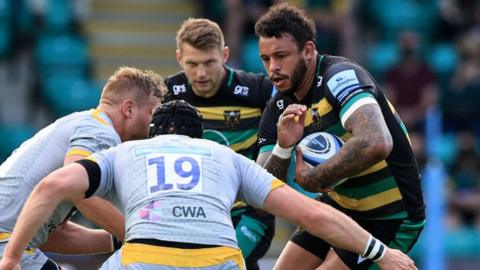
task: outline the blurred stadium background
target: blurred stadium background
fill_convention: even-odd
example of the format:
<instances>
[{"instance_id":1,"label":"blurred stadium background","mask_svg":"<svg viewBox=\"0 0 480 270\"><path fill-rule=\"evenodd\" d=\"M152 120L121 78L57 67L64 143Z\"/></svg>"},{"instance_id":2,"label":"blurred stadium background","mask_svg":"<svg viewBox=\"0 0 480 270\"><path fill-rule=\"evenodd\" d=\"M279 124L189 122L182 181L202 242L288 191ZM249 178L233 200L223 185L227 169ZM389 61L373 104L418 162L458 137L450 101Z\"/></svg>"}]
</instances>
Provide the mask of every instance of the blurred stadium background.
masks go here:
<instances>
[{"instance_id":1,"label":"blurred stadium background","mask_svg":"<svg viewBox=\"0 0 480 270\"><path fill-rule=\"evenodd\" d=\"M425 231L411 254L422 269L480 269L480 0L290 0L293 4L306 8L317 24L317 45L319 52L347 56L364 65L385 88L387 94L409 129L413 146L424 176L424 189L427 201L428 221ZM231 0L0 0L0 161L4 160L19 144L52 120L69 112L96 107L101 87L110 74L122 64L151 69L165 77L178 71L179 67L175 60L175 33L183 19L194 16L207 17L219 22L226 36L226 43L231 49L230 65L255 72L263 72L253 28L256 18L277 1ZM279 220L275 239L266 259L262 260L262 269L270 269L294 227ZM85 258L69 257L64 260L71 265L86 262ZM84 267L65 266L69 269L88 269Z\"/></svg>"}]
</instances>

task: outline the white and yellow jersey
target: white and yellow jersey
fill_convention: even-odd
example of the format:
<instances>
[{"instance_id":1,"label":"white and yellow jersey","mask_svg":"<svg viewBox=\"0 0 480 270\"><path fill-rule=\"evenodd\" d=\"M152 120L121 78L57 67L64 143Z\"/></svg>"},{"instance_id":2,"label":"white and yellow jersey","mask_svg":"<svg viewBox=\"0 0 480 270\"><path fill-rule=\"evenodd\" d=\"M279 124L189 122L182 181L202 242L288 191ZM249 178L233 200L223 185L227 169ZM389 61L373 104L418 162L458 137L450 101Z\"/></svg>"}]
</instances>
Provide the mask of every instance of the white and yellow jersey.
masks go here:
<instances>
[{"instance_id":1,"label":"white and yellow jersey","mask_svg":"<svg viewBox=\"0 0 480 270\"><path fill-rule=\"evenodd\" d=\"M108 115L98 109L73 113L57 120L37 133L30 139L26 141L17 149L12 154L0 167L0 232L12 232L18 216L26 200L33 189L43 178L53 171L63 166L64 158L73 155L80 155L87 156L94 152L114 146L121 142L120 138L114 128ZM71 204L61 204L54 212L46 224L45 223L29 245L36 248L45 241L49 232L65 220L72 208Z\"/></svg>"},{"instance_id":2,"label":"white and yellow jersey","mask_svg":"<svg viewBox=\"0 0 480 270\"><path fill-rule=\"evenodd\" d=\"M89 159L95 162L86 170L96 170L89 174L91 186L98 186L95 195L104 196L113 190L125 212L126 220L126 240L141 239L151 239L238 248L235 231L230 217L230 210L238 195L250 205L261 209L269 191L284 184L252 161L227 147L206 139L194 139L179 135L162 135L151 139L128 142L93 155Z\"/></svg>"}]
</instances>

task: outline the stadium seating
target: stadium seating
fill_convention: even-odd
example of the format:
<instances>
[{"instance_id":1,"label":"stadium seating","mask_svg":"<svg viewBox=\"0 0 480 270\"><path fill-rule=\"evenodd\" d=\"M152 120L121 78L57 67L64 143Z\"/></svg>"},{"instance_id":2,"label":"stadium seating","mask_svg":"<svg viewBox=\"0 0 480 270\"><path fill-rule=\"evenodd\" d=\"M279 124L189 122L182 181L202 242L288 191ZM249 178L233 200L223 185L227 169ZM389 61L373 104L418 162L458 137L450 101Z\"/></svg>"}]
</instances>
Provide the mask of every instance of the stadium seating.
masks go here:
<instances>
[{"instance_id":1,"label":"stadium seating","mask_svg":"<svg viewBox=\"0 0 480 270\"><path fill-rule=\"evenodd\" d=\"M2 58L6 56L10 48L11 44L12 37L11 28L11 4L10 0L0 0L0 58Z\"/></svg>"},{"instance_id":2,"label":"stadium seating","mask_svg":"<svg viewBox=\"0 0 480 270\"><path fill-rule=\"evenodd\" d=\"M47 0L48 2L46 6L45 15L44 22L45 20L45 30L51 32L63 32L69 29L73 21L73 16L72 1L66 0Z\"/></svg>"},{"instance_id":3,"label":"stadium seating","mask_svg":"<svg viewBox=\"0 0 480 270\"><path fill-rule=\"evenodd\" d=\"M255 73L264 73L265 71L259 55L258 41L256 38L252 38L244 41L242 46L241 59L241 64L244 69Z\"/></svg>"},{"instance_id":4,"label":"stadium seating","mask_svg":"<svg viewBox=\"0 0 480 270\"><path fill-rule=\"evenodd\" d=\"M55 76L85 76L87 72L88 62L88 49L86 41L80 37L69 33L63 34L44 34L40 36L37 42L35 54L37 68L40 78Z\"/></svg>"},{"instance_id":5,"label":"stadium seating","mask_svg":"<svg viewBox=\"0 0 480 270\"><path fill-rule=\"evenodd\" d=\"M33 135L35 131L34 128L26 124L24 125L12 125L0 124L0 163L4 161L18 146Z\"/></svg>"},{"instance_id":6,"label":"stadium seating","mask_svg":"<svg viewBox=\"0 0 480 270\"><path fill-rule=\"evenodd\" d=\"M57 76L55 77L51 77L46 80L42 92L42 96L45 101L53 111L56 116L62 116L72 112L93 108L97 106L100 95L100 86L90 80L79 77L61 77Z\"/></svg>"}]
</instances>

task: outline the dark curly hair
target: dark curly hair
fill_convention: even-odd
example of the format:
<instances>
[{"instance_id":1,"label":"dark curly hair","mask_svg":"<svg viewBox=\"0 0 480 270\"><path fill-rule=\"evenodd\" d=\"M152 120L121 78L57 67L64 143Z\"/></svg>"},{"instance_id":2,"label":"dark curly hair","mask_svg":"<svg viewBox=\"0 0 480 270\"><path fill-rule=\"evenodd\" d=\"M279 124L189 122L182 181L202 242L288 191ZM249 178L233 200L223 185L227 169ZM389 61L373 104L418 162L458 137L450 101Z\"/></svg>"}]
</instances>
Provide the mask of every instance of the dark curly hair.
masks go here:
<instances>
[{"instance_id":1,"label":"dark curly hair","mask_svg":"<svg viewBox=\"0 0 480 270\"><path fill-rule=\"evenodd\" d=\"M294 37L296 43L299 49L303 49L304 45L309 41L315 42L316 31L314 21L307 17L304 11L296 7L285 3L284 3L270 7L270 8L266 14L265 14L255 23L255 32L258 37L263 37L272 38L270 37L280 38L285 34L289 34Z\"/></svg>"}]
</instances>

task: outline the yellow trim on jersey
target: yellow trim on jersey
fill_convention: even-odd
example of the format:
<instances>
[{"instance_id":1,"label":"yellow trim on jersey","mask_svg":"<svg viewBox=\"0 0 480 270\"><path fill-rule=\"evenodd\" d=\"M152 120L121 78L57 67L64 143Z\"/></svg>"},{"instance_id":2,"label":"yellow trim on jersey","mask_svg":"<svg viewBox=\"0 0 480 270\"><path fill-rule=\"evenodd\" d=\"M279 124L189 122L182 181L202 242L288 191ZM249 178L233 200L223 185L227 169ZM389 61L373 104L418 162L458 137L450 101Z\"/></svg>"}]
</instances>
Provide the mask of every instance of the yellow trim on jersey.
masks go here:
<instances>
[{"instance_id":1,"label":"yellow trim on jersey","mask_svg":"<svg viewBox=\"0 0 480 270\"><path fill-rule=\"evenodd\" d=\"M4 232L0 232L0 241L6 240L10 238L11 234L9 233Z\"/></svg>"},{"instance_id":2,"label":"yellow trim on jersey","mask_svg":"<svg viewBox=\"0 0 480 270\"><path fill-rule=\"evenodd\" d=\"M344 142L345 142L351 138L352 136L352 134L350 132L346 132L345 134L340 137Z\"/></svg>"},{"instance_id":3,"label":"yellow trim on jersey","mask_svg":"<svg viewBox=\"0 0 480 270\"><path fill-rule=\"evenodd\" d=\"M98 164L98 163L97 159L92 156L89 156L85 159L90 160Z\"/></svg>"},{"instance_id":4,"label":"yellow trim on jersey","mask_svg":"<svg viewBox=\"0 0 480 270\"><path fill-rule=\"evenodd\" d=\"M149 245L136 243L125 243L122 248L121 253L121 262L123 266L126 266L133 263L153 264L177 267L206 267L213 266L232 261L241 269L245 269L242 255L240 250L230 247L221 247L194 249L184 249Z\"/></svg>"},{"instance_id":5,"label":"yellow trim on jersey","mask_svg":"<svg viewBox=\"0 0 480 270\"><path fill-rule=\"evenodd\" d=\"M387 98L387 102L391 111L391 112L395 113L396 111L394 107L388 99Z\"/></svg>"},{"instance_id":6,"label":"yellow trim on jersey","mask_svg":"<svg viewBox=\"0 0 480 270\"><path fill-rule=\"evenodd\" d=\"M245 207L248 205L244 202L242 201L238 201L234 203L232 207L232 209L236 208Z\"/></svg>"},{"instance_id":7,"label":"yellow trim on jersey","mask_svg":"<svg viewBox=\"0 0 480 270\"><path fill-rule=\"evenodd\" d=\"M271 183L271 190L284 186L285 184L284 182L278 179L274 179Z\"/></svg>"},{"instance_id":8,"label":"yellow trim on jersey","mask_svg":"<svg viewBox=\"0 0 480 270\"><path fill-rule=\"evenodd\" d=\"M313 121L312 114L312 110L317 108L317 112L319 116L322 116L330 112L333 108L326 98L322 98L318 103L312 104L310 108L308 108L305 119L304 124L306 126L311 125Z\"/></svg>"},{"instance_id":9,"label":"yellow trim on jersey","mask_svg":"<svg viewBox=\"0 0 480 270\"><path fill-rule=\"evenodd\" d=\"M382 161L374 165L368 169L352 177L357 177L362 176L376 172L388 166L385 160Z\"/></svg>"},{"instance_id":10,"label":"yellow trim on jersey","mask_svg":"<svg viewBox=\"0 0 480 270\"><path fill-rule=\"evenodd\" d=\"M257 142L257 134L255 134L248 139L244 141L239 143L233 144L230 145L230 148L236 152L240 150L246 149Z\"/></svg>"},{"instance_id":11,"label":"yellow trim on jersey","mask_svg":"<svg viewBox=\"0 0 480 270\"><path fill-rule=\"evenodd\" d=\"M359 200L340 195L334 191L330 192L328 195L337 203L344 208L360 211L366 211L374 209L382 206L402 199L402 195L397 187L388 190Z\"/></svg>"},{"instance_id":12,"label":"yellow trim on jersey","mask_svg":"<svg viewBox=\"0 0 480 270\"><path fill-rule=\"evenodd\" d=\"M253 118L262 116L261 115L261 110L258 108L250 108L238 106L220 106L216 107L197 107L197 109L201 112L203 119L212 120L225 120L224 113L224 111L240 111L240 119Z\"/></svg>"},{"instance_id":13,"label":"yellow trim on jersey","mask_svg":"<svg viewBox=\"0 0 480 270\"><path fill-rule=\"evenodd\" d=\"M11 237L11 233L4 232L0 232L0 241L4 241L9 239ZM31 255L35 253L36 251L36 249L34 248L27 248L24 250L24 254L25 252L26 254Z\"/></svg>"},{"instance_id":14,"label":"yellow trim on jersey","mask_svg":"<svg viewBox=\"0 0 480 270\"><path fill-rule=\"evenodd\" d=\"M389 106L391 111L393 112L391 113L398 114L395 109L394 107L388 99L387 98L387 102ZM408 132L406 132L407 141L408 140L410 145L412 145L411 139L410 138Z\"/></svg>"},{"instance_id":15,"label":"yellow trim on jersey","mask_svg":"<svg viewBox=\"0 0 480 270\"><path fill-rule=\"evenodd\" d=\"M98 109L94 109L92 113L92 117L99 122L104 125L109 126L110 124L110 123L103 119L100 115L103 111L97 108Z\"/></svg>"},{"instance_id":16,"label":"yellow trim on jersey","mask_svg":"<svg viewBox=\"0 0 480 270\"><path fill-rule=\"evenodd\" d=\"M67 153L65 156L66 157L74 155L78 155L86 157L92 154L92 152L82 149L81 149L76 148L72 149L68 152Z\"/></svg>"}]
</instances>

